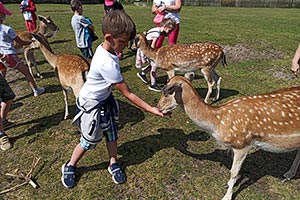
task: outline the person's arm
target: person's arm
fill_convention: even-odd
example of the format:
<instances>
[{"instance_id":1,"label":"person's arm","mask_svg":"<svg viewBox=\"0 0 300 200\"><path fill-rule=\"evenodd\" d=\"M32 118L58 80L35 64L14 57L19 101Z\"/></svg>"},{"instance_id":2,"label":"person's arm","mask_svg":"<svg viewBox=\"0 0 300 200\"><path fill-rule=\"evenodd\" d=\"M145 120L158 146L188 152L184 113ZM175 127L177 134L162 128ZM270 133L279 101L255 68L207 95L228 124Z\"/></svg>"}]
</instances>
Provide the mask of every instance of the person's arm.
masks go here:
<instances>
[{"instance_id":1,"label":"person's arm","mask_svg":"<svg viewBox=\"0 0 300 200\"><path fill-rule=\"evenodd\" d=\"M28 7L25 8L25 10L32 12L36 12L36 7L33 1L28 1Z\"/></svg>"},{"instance_id":2,"label":"person's arm","mask_svg":"<svg viewBox=\"0 0 300 200\"><path fill-rule=\"evenodd\" d=\"M153 2L152 8L152 12L153 14L162 13L167 12L165 11L172 12L180 12L182 7L182 1L180 0L176 0L174 5L168 5L158 6L154 3Z\"/></svg>"},{"instance_id":3,"label":"person's arm","mask_svg":"<svg viewBox=\"0 0 300 200\"><path fill-rule=\"evenodd\" d=\"M153 38L151 45L151 48L154 48L152 49L156 48L156 43L158 39L159 38Z\"/></svg>"},{"instance_id":4,"label":"person's arm","mask_svg":"<svg viewBox=\"0 0 300 200\"><path fill-rule=\"evenodd\" d=\"M164 7L163 9L161 5L158 6L155 2L156 1L153 1L152 10L153 15L154 14L163 13L164 9Z\"/></svg>"},{"instance_id":5,"label":"person's arm","mask_svg":"<svg viewBox=\"0 0 300 200\"><path fill-rule=\"evenodd\" d=\"M25 45L29 45L33 42L31 41L27 41L23 40L17 36L14 38L15 41L23 46Z\"/></svg>"},{"instance_id":6,"label":"person's arm","mask_svg":"<svg viewBox=\"0 0 300 200\"><path fill-rule=\"evenodd\" d=\"M176 0L174 5L166 5L162 6L164 11L165 13L165 11L172 12L180 12L182 7L182 1L180 0Z\"/></svg>"},{"instance_id":7,"label":"person's arm","mask_svg":"<svg viewBox=\"0 0 300 200\"><path fill-rule=\"evenodd\" d=\"M299 66L298 62L300 58L300 43L299 45L292 60L292 66L291 70L295 73L297 73L299 70Z\"/></svg>"},{"instance_id":8,"label":"person's arm","mask_svg":"<svg viewBox=\"0 0 300 200\"><path fill-rule=\"evenodd\" d=\"M90 29L94 32L95 30L93 25L89 24L88 27Z\"/></svg>"},{"instance_id":9,"label":"person's arm","mask_svg":"<svg viewBox=\"0 0 300 200\"><path fill-rule=\"evenodd\" d=\"M124 82L126 81L121 81L123 82L117 83L115 84L115 88L121 92L125 97L137 106L145 110L146 111L151 113L155 115L164 116L163 113L158 110L158 108L154 107L151 106L137 96L129 90L128 85Z\"/></svg>"}]
</instances>

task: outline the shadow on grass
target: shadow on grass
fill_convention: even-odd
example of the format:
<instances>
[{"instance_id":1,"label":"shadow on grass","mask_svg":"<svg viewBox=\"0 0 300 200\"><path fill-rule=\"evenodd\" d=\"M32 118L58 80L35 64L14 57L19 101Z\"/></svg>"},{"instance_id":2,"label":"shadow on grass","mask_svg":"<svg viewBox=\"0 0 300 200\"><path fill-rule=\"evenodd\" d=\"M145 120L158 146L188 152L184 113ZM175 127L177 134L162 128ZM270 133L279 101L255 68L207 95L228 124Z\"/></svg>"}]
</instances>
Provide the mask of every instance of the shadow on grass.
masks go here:
<instances>
[{"instance_id":1,"label":"shadow on grass","mask_svg":"<svg viewBox=\"0 0 300 200\"><path fill-rule=\"evenodd\" d=\"M178 150L182 153L198 160L207 160L220 163L220 167L225 166L228 170L228 181L230 176L230 171L232 163L232 159L228 151L215 149L217 150L207 154L195 154L187 150L188 146L188 141L207 141L210 137L206 132L196 131L186 135L181 129L159 129L160 135L153 135L141 138L137 140L130 141L123 144L118 148L118 153L123 156L119 159L122 169L125 171L128 166L142 163L153 156L157 152L163 149L172 147ZM233 199L242 191L265 176L270 176L275 177L281 180L283 175L290 167L295 156L295 152L276 154L259 150L247 156L239 174L241 176L236 185L240 185L239 186L233 195ZM299 175L298 175L293 179L299 179Z\"/></svg>"},{"instance_id":2,"label":"shadow on grass","mask_svg":"<svg viewBox=\"0 0 300 200\"><path fill-rule=\"evenodd\" d=\"M237 190L233 194L233 199L235 199L238 195L241 192L245 189L258 181L265 176L271 176L277 178L279 182L283 180L283 176L290 168L297 152L282 153L278 154L276 153L272 153L260 150L259 150L247 156L239 174L241 176L235 185L238 186ZM299 172L293 179L299 179L300 177ZM257 190L264 190L264 188L259 189L259 184ZM230 172L228 172L228 179L229 181ZM281 184L286 184L285 182Z\"/></svg>"},{"instance_id":3,"label":"shadow on grass","mask_svg":"<svg viewBox=\"0 0 300 200\"><path fill-rule=\"evenodd\" d=\"M64 111L58 113L48 116L47 116L40 118L24 122L25 123L18 123L13 127L23 126L27 126L33 124L35 124L26 130L25 128L26 132L10 138L11 142L14 143L19 139L30 136L35 134L42 133L48 129L54 126L57 126L63 119L64 115ZM36 139L34 138L27 142L32 143L34 141L31 141Z\"/></svg>"},{"instance_id":4,"label":"shadow on grass","mask_svg":"<svg viewBox=\"0 0 300 200\"><path fill-rule=\"evenodd\" d=\"M118 153L123 156L120 160L124 169L129 166L138 164L142 163L153 156L157 152L163 149L172 147L176 149L185 154L188 154L187 148L188 146L187 141L205 141L209 139L208 134L198 131L193 132L187 135L180 129L158 129L159 135L153 135L145 137L135 140L127 142L118 147Z\"/></svg>"},{"instance_id":5,"label":"shadow on grass","mask_svg":"<svg viewBox=\"0 0 300 200\"><path fill-rule=\"evenodd\" d=\"M17 136L13 137L11 137L11 141L14 143L15 142L19 139L25 137L36 134L37 133L41 133L50 128L59 125L59 123L63 120L64 116L64 110L62 111L57 113L49 116L47 116L29 121L22 123L18 123L14 125L14 127L23 126L25 125L36 124L30 128L25 132ZM125 102L118 100L119 104L120 110L124 111L120 113L120 118L122 119L120 122L119 129L122 129L128 122L131 126L141 121L145 118L143 112L139 109L132 105ZM70 117L68 118L70 118L74 117L75 109L75 105L69 105ZM60 86L56 86L51 89L47 90L49 92L57 92L58 88L60 88ZM62 104L63 102L63 96L62 98Z\"/></svg>"},{"instance_id":6,"label":"shadow on grass","mask_svg":"<svg viewBox=\"0 0 300 200\"><path fill-rule=\"evenodd\" d=\"M122 74L126 72L131 70L132 66L133 65L128 65L124 66L121 66L121 72Z\"/></svg>"}]
</instances>

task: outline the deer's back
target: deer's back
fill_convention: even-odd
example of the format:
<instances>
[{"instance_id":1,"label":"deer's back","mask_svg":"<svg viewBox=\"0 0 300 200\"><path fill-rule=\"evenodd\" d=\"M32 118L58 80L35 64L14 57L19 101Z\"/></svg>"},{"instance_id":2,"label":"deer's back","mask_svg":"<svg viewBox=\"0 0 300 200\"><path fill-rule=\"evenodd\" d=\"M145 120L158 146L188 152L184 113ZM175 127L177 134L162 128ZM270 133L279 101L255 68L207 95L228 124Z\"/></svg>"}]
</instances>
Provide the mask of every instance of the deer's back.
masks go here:
<instances>
[{"instance_id":1,"label":"deer's back","mask_svg":"<svg viewBox=\"0 0 300 200\"><path fill-rule=\"evenodd\" d=\"M218 129L219 132L222 136L224 143L232 143L236 148L240 147L241 148L246 144L250 145L252 143L257 146L266 150L273 151L280 151L284 149L300 148L300 87L293 87L280 90L271 93L244 97L230 101L219 108L219 112L215 117L220 121Z\"/></svg>"},{"instance_id":2,"label":"deer's back","mask_svg":"<svg viewBox=\"0 0 300 200\"><path fill-rule=\"evenodd\" d=\"M215 63L217 59L221 59L222 55L223 55L223 51L222 47L217 44L209 42L204 43L197 43L185 44L171 45L164 46L158 49L157 53L157 60L159 65L163 68L167 68L167 66L171 66L181 68L189 67L194 66L196 69L201 67L210 66Z\"/></svg>"}]
</instances>

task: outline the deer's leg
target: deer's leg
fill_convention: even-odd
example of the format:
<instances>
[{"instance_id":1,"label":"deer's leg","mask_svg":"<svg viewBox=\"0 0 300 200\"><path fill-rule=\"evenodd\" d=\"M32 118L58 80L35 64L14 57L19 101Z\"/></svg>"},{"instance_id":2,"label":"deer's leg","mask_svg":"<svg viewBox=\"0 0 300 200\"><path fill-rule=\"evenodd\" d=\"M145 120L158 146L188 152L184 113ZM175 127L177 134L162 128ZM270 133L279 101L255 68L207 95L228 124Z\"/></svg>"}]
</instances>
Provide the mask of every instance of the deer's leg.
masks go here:
<instances>
[{"instance_id":1,"label":"deer's leg","mask_svg":"<svg viewBox=\"0 0 300 200\"><path fill-rule=\"evenodd\" d=\"M30 59L30 50L25 48L24 51L24 57L30 72L30 73L34 79L34 75L32 71L32 63Z\"/></svg>"},{"instance_id":2,"label":"deer's leg","mask_svg":"<svg viewBox=\"0 0 300 200\"><path fill-rule=\"evenodd\" d=\"M217 92L216 90L216 95L213 99L213 101L217 101L219 99L220 93L220 89L221 77L217 74L215 70L213 68L212 73L212 77L214 81L216 84L216 88Z\"/></svg>"},{"instance_id":3,"label":"deer's leg","mask_svg":"<svg viewBox=\"0 0 300 200\"><path fill-rule=\"evenodd\" d=\"M212 92L213 84L214 86L214 81L212 77L212 70L208 68L204 68L202 69L201 70L201 71L203 74L206 81L208 85L208 90L206 96L204 100L205 103L208 103L208 100Z\"/></svg>"},{"instance_id":4,"label":"deer's leg","mask_svg":"<svg viewBox=\"0 0 300 200\"><path fill-rule=\"evenodd\" d=\"M228 184L228 188L226 193L222 200L231 200L233 191L234 184L235 184L238 178L238 175L242 165L246 157L249 150L249 147L247 147L243 149L233 149L234 156L233 161L233 163L231 169L231 174L230 179L227 184Z\"/></svg>"},{"instance_id":5,"label":"deer's leg","mask_svg":"<svg viewBox=\"0 0 300 200\"><path fill-rule=\"evenodd\" d=\"M63 88L62 87L63 91L64 98L65 104L65 114L64 119L68 119L67 118L69 114L68 105L68 99L67 90Z\"/></svg>"},{"instance_id":6,"label":"deer's leg","mask_svg":"<svg viewBox=\"0 0 300 200\"><path fill-rule=\"evenodd\" d=\"M36 61L34 54L34 52L32 49L30 52L30 58L31 62L34 67L38 77L41 78L43 78L38 69Z\"/></svg>"},{"instance_id":7,"label":"deer's leg","mask_svg":"<svg viewBox=\"0 0 300 200\"><path fill-rule=\"evenodd\" d=\"M300 161L300 150L297 150L297 153L292 165L290 169L283 175L286 178L282 181L286 182L284 181L288 181L296 175L298 167L299 167Z\"/></svg>"}]
</instances>

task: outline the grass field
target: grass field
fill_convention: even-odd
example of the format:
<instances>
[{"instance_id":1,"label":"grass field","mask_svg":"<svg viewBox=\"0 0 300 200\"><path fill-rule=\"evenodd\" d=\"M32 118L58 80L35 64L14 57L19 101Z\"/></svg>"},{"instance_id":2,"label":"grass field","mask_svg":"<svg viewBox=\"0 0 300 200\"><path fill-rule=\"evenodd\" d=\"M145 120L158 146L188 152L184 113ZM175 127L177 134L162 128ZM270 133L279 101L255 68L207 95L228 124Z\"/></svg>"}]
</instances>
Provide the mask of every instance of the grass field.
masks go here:
<instances>
[{"instance_id":1,"label":"grass field","mask_svg":"<svg viewBox=\"0 0 300 200\"><path fill-rule=\"evenodd\" d=\"M64 108L63 95L58 81L52 69L38 49L35 54L44 79L37 79L37 85L46 87L46 93L38 97L33 97L30 88L22 75L11 69L7 74L9 83L17 95L8 119L15 121L16 126L6 131L14 144L13 149L0 153L0 192L23 182L5 175L5 173L27 173L36 157L41 159L32 175L39 188L35 189L28 185L0 196L0 200L5 199L135 199L148 199L217 200L222 198L226 191L223 186L228 180L230 175L231 157L227 152L219 150L215 140L206 133L198 129L180 109L174 111L172 117L162 118L154 116L135 107L116 91L114 93L119 101L121 110L120 129L120 137L118 147L119 161L127 176L126 184L114 185L107 170L108 158L105 143L100 143L95 150L87 153L79 162L79 176L77 186L72 190L65 189L61 183L61 165L70 158L72 152L80 137L77 133L77 128L71 125L72 119L64 120ZM213 104L220 104L238 96L257 94L298 84L299 80L290 73L291 61L299 42L299 23L300 13L298 9L240 8L200 7L183 7L181 13L182 18L179 43L210 41L226 46L228 68L218 66L217 71L222 78L221 89L221 100ZM298 200L300 195L300 183L299 174L288 183L281 183L282 176L289 168L294 158L294 153L277 154L254 150L247 158L240 173L241 179L235 189L234 198L245 200ZM60 30L50 41L50 45L56 54L69 53L80 54L74 39L74 34L70 24L72 13L69 5L37 4L38 14L52 17L53 21L59 26ZM135 56L125 49L125 57L121 60L122 72L132 91L152 105L156 105L161 94L149 90L136 76L137 70L134 66ZM147 30L153 26L150 6L125 5L125 9L133 18L139 31ZM84 5L84 14L93 20L99 40L94 43L94 49L101 43L101 19L103 15L103 5ZM25 30L25 24L16 4L8 4L7 7L14 12L14 16L7 16L6 23L18 30ZM204 98L208 86L199 72L192 84ZM158 70L158 84L162 86L166 80L166 72ZM75 98L71 94L70 109L73 114Z\"/></svg>"}]
</instances>

